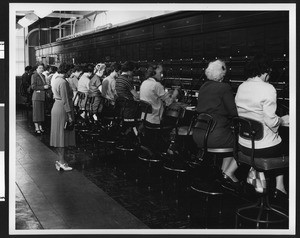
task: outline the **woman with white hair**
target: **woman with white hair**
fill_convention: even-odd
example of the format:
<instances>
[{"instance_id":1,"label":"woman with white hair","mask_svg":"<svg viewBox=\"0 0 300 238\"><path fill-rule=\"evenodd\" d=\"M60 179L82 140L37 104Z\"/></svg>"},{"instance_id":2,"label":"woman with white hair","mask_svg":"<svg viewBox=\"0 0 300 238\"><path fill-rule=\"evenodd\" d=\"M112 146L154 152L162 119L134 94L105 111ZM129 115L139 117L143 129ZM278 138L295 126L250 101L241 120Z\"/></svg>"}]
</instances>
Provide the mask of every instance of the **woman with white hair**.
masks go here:
<instances>
[{"instance_id":1,"label":"woman with white hair","mask_svg":"<svg viewBox=\"0 0 300 238\"><path fill-rule=\"evenodd\" d=\"M210 62L205 71L205 74L208 80L200 87L197 106L197 112L210 114L214 119L216 123L213 130L209 135L207 146L213 148L232 148L234 143L233 135L230 127L232 118L238 115L234 97L230 85L222 82L226 73L226 66L224 61L220 60L215 60L217 61ZM232 156L223 159L222 168L221 166L224 178L232 184L237 185L238 181L234 174L234 173L238 166ZM202 148L203 137L205 132L196 128L193 132L193 138L198 147Z\"/></svg>"}]
</instances>

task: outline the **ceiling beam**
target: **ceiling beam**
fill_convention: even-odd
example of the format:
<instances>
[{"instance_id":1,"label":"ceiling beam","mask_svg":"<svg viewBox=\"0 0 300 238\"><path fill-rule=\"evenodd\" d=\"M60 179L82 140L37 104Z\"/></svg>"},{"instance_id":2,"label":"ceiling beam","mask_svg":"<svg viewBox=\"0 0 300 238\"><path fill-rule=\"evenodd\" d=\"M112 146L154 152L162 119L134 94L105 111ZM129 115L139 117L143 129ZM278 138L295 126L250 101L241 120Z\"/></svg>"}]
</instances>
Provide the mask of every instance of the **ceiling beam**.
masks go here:
<instances>
[{"instance_id":1,"label":"ceiling beam","mask_svg":"<svg viewBox=\"0 0 300 238\"><path fill-rule=\"evenodd\" d=\"M50 14L45 17L60 18L82 18L85 16L80 14L63 13L50 13Z\"/></svg>"}]
</instances>

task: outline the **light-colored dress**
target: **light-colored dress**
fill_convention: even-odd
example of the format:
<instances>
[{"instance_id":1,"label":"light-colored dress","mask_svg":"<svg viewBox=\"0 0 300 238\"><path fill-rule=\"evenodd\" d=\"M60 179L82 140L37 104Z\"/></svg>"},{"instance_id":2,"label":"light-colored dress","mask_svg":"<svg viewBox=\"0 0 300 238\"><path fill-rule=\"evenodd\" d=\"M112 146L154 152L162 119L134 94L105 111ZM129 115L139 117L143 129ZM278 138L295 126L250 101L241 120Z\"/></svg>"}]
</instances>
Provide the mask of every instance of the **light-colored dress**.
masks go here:
<instances>
[{"instance_id":1,"label":"light-colored dress","mask_svg":"<svg viewBox=\"0 0 300 238\"><path fill-rule=\"evenodd\" d=\"M51 125L50 142L50 146L58 147L75 146L75 130L70 131L64 129L65 122L68 120L67 112L71 112L74 121L73 103L72 102L73 92L69 85L69 83L64 79L62 75L58 75L52 82L52 88L53 96L55 100L51 113Z\"/></svg>"}]
</instances>

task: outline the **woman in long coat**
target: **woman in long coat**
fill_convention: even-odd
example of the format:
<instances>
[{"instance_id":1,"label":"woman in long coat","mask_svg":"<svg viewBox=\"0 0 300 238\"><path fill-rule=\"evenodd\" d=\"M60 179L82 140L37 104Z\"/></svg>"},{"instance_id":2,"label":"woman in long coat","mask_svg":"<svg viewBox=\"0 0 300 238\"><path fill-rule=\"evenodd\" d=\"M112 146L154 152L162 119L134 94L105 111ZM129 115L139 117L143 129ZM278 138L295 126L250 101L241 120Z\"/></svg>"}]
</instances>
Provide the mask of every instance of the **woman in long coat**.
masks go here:
<instances>
[{"instance_id":1,"label":"woman in long coat","mask_svg":"<svg viewBox=\"0 0 300 238\"><path fill-rule=\"evenodd\" d=\"M46 82L45 76L42 74L44 69L44 65L41 63L42 64L38 64L36 71L31 77L31 87L34 91L33 92L32 98L33 114L33 122L35 126L35 132L36 134L40 134L44 131L42 127L42 123L44 122L45 118L44 114L45 108L45 92L49 87L49 86Z\"/></svg>"},{"instance_id":2,"label":"woman in long coat","mask_svg":"<svg viewBox=\"0 0 300 238\"><path fill-rule=\"evenodd\" d=\"M73 123L74 121L74 115L72 99L73 95L73 92L66 78L71 66L63 63L58 67L58 76L52 80L52 88L53 96L55 100L51 113L51 125L50 142L50 146L56 147L59 157L59 161L56 161L55 165L57 170L61 169L65 171L73 170L65 161L64 157L65 155L65 147L70 146L75 146L75 133L74 129L70 130L65 129L66 122Z\"/></svg>"}]
</instances>

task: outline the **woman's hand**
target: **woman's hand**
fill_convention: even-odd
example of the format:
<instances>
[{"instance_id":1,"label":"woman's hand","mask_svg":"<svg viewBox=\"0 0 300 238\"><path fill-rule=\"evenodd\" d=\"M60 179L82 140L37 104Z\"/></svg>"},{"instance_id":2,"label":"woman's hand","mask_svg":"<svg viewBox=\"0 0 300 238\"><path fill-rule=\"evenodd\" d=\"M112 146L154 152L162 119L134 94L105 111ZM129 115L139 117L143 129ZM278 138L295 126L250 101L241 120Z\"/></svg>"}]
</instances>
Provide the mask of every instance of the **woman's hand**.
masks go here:
<instances>
[{"instance_id":1,"label":"woman's hand","mask_svg":"<svg viewBox=\"0 0 300 238\"><path fill-rule=\"evenodd\" d=\"M45 86L44 84L44 89L48 89L49 87L50 86L46 84Z\"/></svg>"},{"instance_id":2,"label":"woman's hand","mask_svg":"<svg viewBox=\"0 0 300 238\"><path fill-rule=\"evenodd\" d=\"M73 120L71 113L68 113L68 120L70 123L74 121Z\"/></svg>"},{"instance_id":3,"label":"woman's hand","mask_svg":"<svg viewBox=\"0 0 300 238\"><path fill-rule=\"evenodd\" d=\"M283 126L289 126L289 115L284 115L286 116L283 116L280 118L281 122L280 124Z\"/></svg>"}]
</instances>

